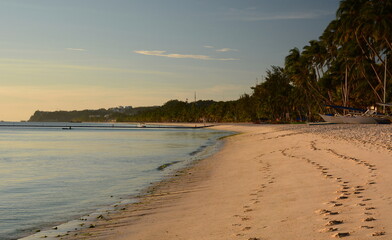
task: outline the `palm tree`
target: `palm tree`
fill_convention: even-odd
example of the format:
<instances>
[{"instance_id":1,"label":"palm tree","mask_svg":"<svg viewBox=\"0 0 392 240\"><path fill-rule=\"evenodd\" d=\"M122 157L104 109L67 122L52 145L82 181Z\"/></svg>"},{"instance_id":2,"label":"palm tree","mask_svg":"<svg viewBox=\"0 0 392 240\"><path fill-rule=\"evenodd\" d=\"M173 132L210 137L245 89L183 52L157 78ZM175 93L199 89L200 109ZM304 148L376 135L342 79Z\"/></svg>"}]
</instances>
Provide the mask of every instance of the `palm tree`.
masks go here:
<instances>
[{"instance_id":1,"label":"palm tree","mask_svg":"<svg viewBox=\"0 0 392 240\"><path fill-rule=\"evenodd\" d=\"M391 47L392 5L390 1L384 1L380 0L376 1L366 0L346 0L341 2L340 6L337 12L337 20L340 26L337 30L337 39L336 43L341 46L350 42L355 42L360 49L362 54L366 61L359 61L362 65L361 73L370 85L378 100L381 100L380 96L380 92L385 91L383 81L383 69L385 69L385 57L392 48ZM364 69L368 67L365 64L369 66L372 71L364 71ZM373 80L370 79L376 79L376 84L372 84ZM391 76L390 72L387 68L387 74Z\"/></svg>"}]
</instances>

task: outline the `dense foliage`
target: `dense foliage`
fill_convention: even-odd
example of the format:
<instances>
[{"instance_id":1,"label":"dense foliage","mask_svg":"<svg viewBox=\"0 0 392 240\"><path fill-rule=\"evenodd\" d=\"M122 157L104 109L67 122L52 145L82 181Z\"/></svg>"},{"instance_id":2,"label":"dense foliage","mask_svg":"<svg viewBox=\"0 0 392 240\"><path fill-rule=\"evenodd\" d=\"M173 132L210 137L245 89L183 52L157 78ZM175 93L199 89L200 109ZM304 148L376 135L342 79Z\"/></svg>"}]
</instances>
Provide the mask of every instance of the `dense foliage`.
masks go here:
<instances>
[{"instance_id":1,"label":"dense foliage","mask_svg":"<svg viewBox=\"0 0 392 240\"><path fill-rule=\"evenodd\" d=\"M236 101L221 102L209 101L199 101L190 103L176 100L171 100L159 107L132 108L127 111L121 111L110 109L89 110L77 111L60 111L52 112L36 111L29 121L36 121L34 122L45 121L65 122L74 121L92 121L96 122L103 121L132 122L233 122L248 122L253 119L249 113L254 112L250 109L253 105L251 96L245 95Z\"/></svg>"},{"instance_id":2,"label":"dense foliage","mask_svg":"<svg viewBox=\"0 0 392 240\"><path fill-rule=\"evenodd\" d=\"M43 111L37 111L30 117L29 121L34 122L95 122L99 122L120 120L127 117L138 114L138 113L152 109L156 108L158 107L145 107L133 108L130 106L126 107L119 107L107 109L90 110L74 111L57 111L53 112Z\"/></svg>"},{"instance_id":3,"label":"dense foliage","mask_svg":"<svg viewBox=\"0 0 392 240\"><path fill-rule=\"evenodd\" d=\"M274 121L291 121L318 120L318 113L325 111L325 104L340 105L361 108L366 108L377 103L392 101L392 5L392 0L345 0L341 2L335 18L326 28L318 40L312 40L301 50L297 48L291 49L285 59L284 67L273 66L267 71L265 79L259 84L254 87L251 95L246 94L236 101L223 102L201 101L189 103L176 100L171 100L162 106L121 113L102 109L95 113L87 111L50 113L37 111L29 121L68 121L72 120L89 121L93 120L140 121L189 122L199 121L216 122L244 122L265 120ZM92 120L91 115L102 116Z\"/></svg>"},{"instance_id":4,"label":"dense foliage","mask_svg":"<svg viewBox=\"0 0 392 240\"><path fill-rule=\"evenodd\" d=\"M377 103L392 101L392 63L391 59L392 43L392 1L386 0L345 0L341 2L335 18L327 27L318 40L313 40L301 50L297 48L291 49L285 60L284 68L273 67L267 71L267 77L265 82L255 87L252 97L256 98L258 103L258 112L270 119L308 119L313 120L317 119L317 113L323 112L325 104L340 105L361 108L366 108Z\"/></svg>"},{"instance_id":5,"label":"dense foliage","mask_svg":"<svg viewBox=\"0 0 392 240\"><path fill-rule=\"evenodd\" d=\"M336 19L329 24L318 40L311 40L301 53L297 48L292 49L285 60L285 69L293 84L302 94L305 99L304 105L312 100L313 107L319 106L325 103L365 108L383 101L384 89L384 76L389 87L386 102L391 101L392 94L391 77L392 62L388 66L387 62L391 60L392 42L392 1L386 0L345 0L340 3ZM347 87L344 85L347 78Z\"/></svg>"},{"instance_id":6,"label":"dense foliage","mask_svg":"<svg viewBox=\"0 0 392 240\"><path fill-rule=\"evenodd\" d=\"M144 111L137 115L131 116L126 120L131 121L142 121L177 122L250 122L252 119L252 112L253 103L251 103L252 99L247 95L243 95L239 100L235 101L222 102L208 101L199 101L190 103L174 100L169 101L159 108L148 111Z\"/></svg>"}]
</instances>

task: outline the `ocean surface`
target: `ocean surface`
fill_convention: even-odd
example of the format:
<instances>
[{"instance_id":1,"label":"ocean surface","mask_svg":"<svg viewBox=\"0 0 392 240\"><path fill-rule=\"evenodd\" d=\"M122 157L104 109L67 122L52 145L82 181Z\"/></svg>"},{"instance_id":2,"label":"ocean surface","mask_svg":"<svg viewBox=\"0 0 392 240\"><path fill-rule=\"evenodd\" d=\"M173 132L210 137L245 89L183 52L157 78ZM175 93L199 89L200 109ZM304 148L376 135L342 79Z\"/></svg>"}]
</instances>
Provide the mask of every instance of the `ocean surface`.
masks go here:
<instances>
[{"instance_id":1,"label":"ocean surface","mask_svg":"<svg viewBox=\"0 0 392 240\"><path fill-rule=\"evenodd\" d=\"M31 127L11 126L13 123L0 123L0 240L18 239L30 235L26 239L40 239L45 236L51 237L64 234L68 231L82 226L79 219L95 217L104 211L115 211L120 205L135 201L131 199L151 183L160 180L175 170L185 166L195 160L207 157L218 149L218 139L232 133L205 129L186 129L114 128L128 125L96 124L81 128L76 126L88 126L84 124L39 123ZM30 125L31 123L14 123L22 126ZM63 129L63 126L72 126L72 129Z\"/></svg>"}]
</instances>

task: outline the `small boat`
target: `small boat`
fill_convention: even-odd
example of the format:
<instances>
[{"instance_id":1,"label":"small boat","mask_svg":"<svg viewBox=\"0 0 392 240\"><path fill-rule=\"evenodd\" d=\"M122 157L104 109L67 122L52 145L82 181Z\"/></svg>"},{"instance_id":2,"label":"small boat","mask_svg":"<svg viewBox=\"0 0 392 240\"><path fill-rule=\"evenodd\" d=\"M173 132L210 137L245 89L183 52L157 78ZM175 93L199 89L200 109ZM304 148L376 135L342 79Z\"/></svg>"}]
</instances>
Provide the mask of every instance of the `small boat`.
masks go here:
<instances>
[{"instance_id":1,"label":"small boat","mask_svg":"<svg viewBox=\"0 0 392 240\"><path fill-rule=\"evenodd\" d=\"M140 128L146 128L146 125L143 123L138 123L137 127Z\"/></svg>"},{"instance_id":2,"label":"small boat","mask_svg":"<svg viewBox=\"0 0 392 240\"><path fill-rule=\"evenodd\" d=\"M385 114L381 114L377 112L377 108L373 106L366 110L362 109L353 108L347 107L348 99L348 70L346 66L345 83L342 96L343 98L343 102L344 106L325 105L328 107L331 107L335 109L343 109L346 114L347 111L351 111L349 113L344 115L336 114L335 115L331 114L319 114L326 122L337 123L365 124L388 124L392 122L392 117ZM377 104L383 106L385 111L385 106L392 106L392 104L385 104L386 94L386 78L384 78L384 103ZM384 77L387 75L385 73ZM386 63L385 68L386 70Z\"/></svg>"},{"instance_id":3,"label":"small boat","mask_svg":"<svg viewBox=\"0 0 392 240\"><path fill-rule=\"evenodd\" d=\"M390 116L377 113L377 109L374 107L372 107L364 112L363 113L361 109L357 109L339 106L333 106L329 105L330 107L343 109L348 110L354 110L357 112L350 113L345 115L337 114L319 114L324 120L325 122L336 123L361 124L387 124L391 123L391 121Z\"/></svg>"}]
</instances>

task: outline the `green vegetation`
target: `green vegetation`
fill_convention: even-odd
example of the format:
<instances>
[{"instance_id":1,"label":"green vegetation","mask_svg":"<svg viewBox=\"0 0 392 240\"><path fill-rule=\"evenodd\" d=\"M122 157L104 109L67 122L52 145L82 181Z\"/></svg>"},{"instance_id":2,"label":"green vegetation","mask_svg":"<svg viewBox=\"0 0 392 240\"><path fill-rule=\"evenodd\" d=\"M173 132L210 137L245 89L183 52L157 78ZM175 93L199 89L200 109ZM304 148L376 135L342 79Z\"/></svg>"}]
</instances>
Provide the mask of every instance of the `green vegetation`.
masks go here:
<instances>
[{"instance_id":1,"label":"green vegetation","mask_svg":"<svg viewBox=\"0 0 392 240\"><path fill-rule=\"evenodd\" d=\"M120 112L112 109L119 109L117 108L93 110L73 111L62 111L50 112L36 111L29 121L39 122L42 121L63 122L76 121L87 121L102 122L106 121L127 122L201 122L205 121L212 122L248 122L252 120L249 109L253 104L248 103L252 100L247 94L236 101L221 102L209 101L199 101L191 103L175 100L171 100L159 107L152 107L136 108L128 107L129 110Z\"/></svg>"},{"instance_id":2,"label":"green vegetation","mask_svg":"<svg viewBox=\"0 0 392 240\"><path fill-rule=\"evenodd\" d=\"M158 107L144 107L132 108L131 106L125 107L120 106L115 108L93 110L71 111L57 111L53 112L43 111L37 111L30 117L29 121L32 122L94 122L100 122L113 121L117 120L119 121L130 116L135 115L141 112L152 109L156 108Z\"/></svg>"},{"instance_id":3,"label":"green vegetation","mask_svg":"<svg viewBox=\"0 0 392 240\"><path fill-rule=\"evenodd\" d=\"M301 106L308 109L308 116L312 119L312 114L322 111L322 104L329 104L344 105L354 107L365 108L378 102L383 102L384 86L384 76L388 81L387 85L391 85L391 64L386 68L388 59L390 60L392 47L391 43L392 39L391 31L392 23L392 2L380 0L345 0L340 3L336 19L329 24L319 39L310 41L308 45L304 47L302 52L295 47L285 59L285 70L297 92L294 96L298 100L303 97ZM391 101L392 86L390 86L386 101ZM347 93L344 86L346 75L348 80Z\"/></svg>"},{"instance_id":4,"label":"green vegetation","mask_svg":"<svg viewBox=\"0 0 392 240\"><path fill-rule=\"evenodd\" d=\"M113 120L117 121L166 122L256 122L260 121L287 122L307 120L318 120L318 113L323 112L325 104L342 105L359 108L366 108L379 102L384 102L384 91L387 89L385 102L392 102L392 61L391 57L392 47L392 1L382 0L345 0L341 2L335 18L326 28L318 40L312 40L301 50L297 48L291 49L285 59L284 67L273 66L266 72L266 76L262 83L255 86L251 95L245 94L235 101L222 102L208 101L199 101L191 103L176 100L172 100L159 107L139 108L129 108L129 111L118 112L104 109L67 112L57 112L51 113L38 111L31 117L30 121L102 121ZM384 85L384 77L387 81L387 88ZM345 87L346 77L348 81Z\"/></svg>"}]
</instances>

